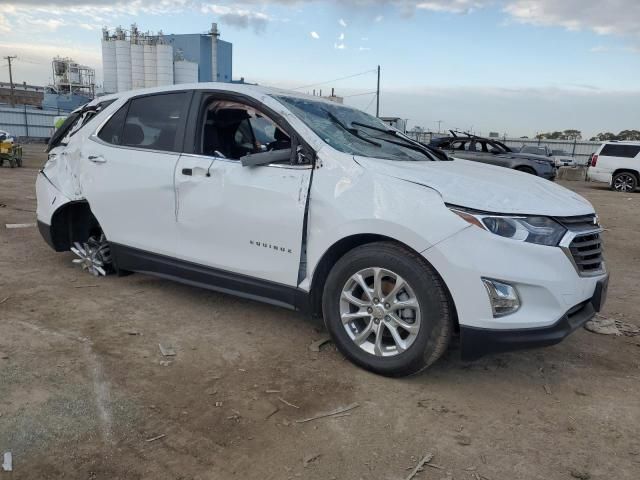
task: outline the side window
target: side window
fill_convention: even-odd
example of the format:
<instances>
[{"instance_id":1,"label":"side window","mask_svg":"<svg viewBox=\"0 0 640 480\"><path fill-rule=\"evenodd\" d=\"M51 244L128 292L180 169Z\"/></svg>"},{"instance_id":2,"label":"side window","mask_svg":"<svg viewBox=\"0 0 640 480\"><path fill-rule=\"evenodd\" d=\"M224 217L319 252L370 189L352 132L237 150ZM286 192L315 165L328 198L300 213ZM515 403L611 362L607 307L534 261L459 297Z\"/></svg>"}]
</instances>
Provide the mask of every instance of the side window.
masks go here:
<instances>
[{"instance_id":1,"label":"side window","mask_svg":"<svg viewBox=\"0 0 640 480\"><path fill-rule=\"evenodd\" d=\"M177 131L185 109L185 105L188 101L188 92L145 96L131 100L126 119L122 132L121 145L155 150L176 151L175 147Z\"/></svg>"},{"instance_id":2,"label":"side window","mask_svg":"<svg viewBox=\"0 0 640 480\"><path fill-rule=\"evenodd\" d=\"M235 102L223 101L212 101L205 109L201 129L201 153L208 155L237 160L246 155L256 153L291 148L291 141L288 135L274 122L259 111L250 106Z\"/></svg>"},{"instance_id":3,"label":"side window","mask_svg":"<svg viewBox=\"0 0 640 480\"><path fill-rule=\"evenodd\" d=\"M98 137L105 142L117 145L121 145L121 137L128 106L128 104L126 104L118 110L107 122L103 127L98 134Z\"/></svg>"},{"instance_id":4,"label":"side window","mask_svg":"<svg viewBox=\"0 0 640 480\"><path fill-rule=\"evenodd\" d=\"M640 145L609 144L606 144L600 153L601 156L608 156L628 158L633 158L637 156L640 151Z\"/></svg>"}]
</instances>

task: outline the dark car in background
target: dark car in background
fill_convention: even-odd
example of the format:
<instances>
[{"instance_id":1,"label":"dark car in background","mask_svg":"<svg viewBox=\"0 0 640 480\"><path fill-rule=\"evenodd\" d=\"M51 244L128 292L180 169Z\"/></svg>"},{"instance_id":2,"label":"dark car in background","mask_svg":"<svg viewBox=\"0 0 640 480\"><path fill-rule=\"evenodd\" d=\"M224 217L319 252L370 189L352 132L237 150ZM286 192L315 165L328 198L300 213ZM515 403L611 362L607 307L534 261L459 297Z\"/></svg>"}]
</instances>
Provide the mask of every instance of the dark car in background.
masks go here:
<instances>
[{"instance_id":1,"label":"dark car in background","mask_svg":"<svg viewBox=\"0 0 640 480\"><path fill-rule=\"evenodd\" d=\"M431 141L430 146L440 149L453 157L509 168L535 175L554 181L557 171L554 160L545 156L525 153L516 152L498 140L471 135L460 136L453 134L455 136L435 138Z\"/></svg>"}]
</instances>

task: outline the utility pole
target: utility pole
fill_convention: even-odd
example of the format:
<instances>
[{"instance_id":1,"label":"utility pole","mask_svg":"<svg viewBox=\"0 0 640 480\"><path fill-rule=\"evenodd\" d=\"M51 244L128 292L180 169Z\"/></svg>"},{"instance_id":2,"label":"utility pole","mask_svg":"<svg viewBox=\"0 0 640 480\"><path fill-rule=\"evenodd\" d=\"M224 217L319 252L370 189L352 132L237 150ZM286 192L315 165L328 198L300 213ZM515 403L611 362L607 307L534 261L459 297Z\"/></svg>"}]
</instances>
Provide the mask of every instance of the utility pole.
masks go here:
<instances>
[{"instance_id":1,"label":"utility pole","mask_svg":"<svg viewBox=\"0 0 640 480\"><path fill-rule=\"evenodd\" d=\"M444 123L442 122L444 121L440 120L435 121L438 123L438 133L441 133L441 123Z\"/></svg>"},{"instance_id":2,"label":"utility pole","mask_svg":"<svg viewBox=\"0 0 640 480\"><path fill-rule=\"evenodd\" d=\"M377 68L377 80L376 101L376 117L379 117L380 103L380 65L378 65Z\"/></svg>"},{"instance_id":3,"label":"utility pole","mask_svg":"<svg viewBox=\"0 0 640 480\"><path fill-rule=\"evenodd\" d=\"M6 59L8 62L9 75L10 83L10 98L11 106L14 107L15 106L15 102L14 87L12 76L12 60L18 58L15 56L7 56L2 58Z\"/></svg>"}]
</instances>

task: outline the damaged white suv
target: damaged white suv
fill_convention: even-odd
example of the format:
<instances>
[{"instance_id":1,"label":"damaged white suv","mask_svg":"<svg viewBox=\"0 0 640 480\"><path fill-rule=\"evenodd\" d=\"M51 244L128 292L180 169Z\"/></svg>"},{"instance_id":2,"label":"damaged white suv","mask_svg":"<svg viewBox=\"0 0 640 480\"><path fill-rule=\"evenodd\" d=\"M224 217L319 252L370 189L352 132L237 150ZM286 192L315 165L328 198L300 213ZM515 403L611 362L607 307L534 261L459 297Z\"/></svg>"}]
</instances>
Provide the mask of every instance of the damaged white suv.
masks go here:
<instances>
[{"instance_id":1,"label":"damaged white suv","mask_svg":"<svg viewBox=\"0 0 640 480\"><path fill-rule=\"evenodd\" d=\"M95 274L143 272L322 316L338 348L356 364L380 374L399 376L421 371L443 354L452 336L460 334L462 357L470 360L488 353L556 343L595 315L605 301L608 279L602 255L601 230L592 206L580 196L553 183L517 171L451 158L406 137L364 112L314 97L254 86L219 84L196 84L136 91L98 99L72 115L51 141L50 159L37 177L38 221L43 238L57 251L74 250L82 266Z\"/></svg>"}]
</instances>

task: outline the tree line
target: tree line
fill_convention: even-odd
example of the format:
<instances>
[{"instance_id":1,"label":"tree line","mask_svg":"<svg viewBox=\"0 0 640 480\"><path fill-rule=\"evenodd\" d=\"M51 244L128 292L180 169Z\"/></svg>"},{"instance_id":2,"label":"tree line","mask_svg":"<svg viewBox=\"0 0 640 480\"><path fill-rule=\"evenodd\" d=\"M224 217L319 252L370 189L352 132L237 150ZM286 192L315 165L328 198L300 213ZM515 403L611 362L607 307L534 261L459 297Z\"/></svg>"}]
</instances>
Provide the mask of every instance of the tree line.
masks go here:
<instances>
[{"instance_id":1,"label":"tree line","mask_svg":"<svg viewBox=\"0 0 640 480\"><path fill-rule=\"evenodd\" d=\"M608 141L612 140L633 141L640 141L640 130L629 129L631 130L622 130L617 135L611 132L602 132L588 139L591 141ZM582 134L580 130L570 129L562 131L556 131L544 133L540 133L535 136L536 139L561 140L582 140Z\"/></svg>"}]
</instances>

